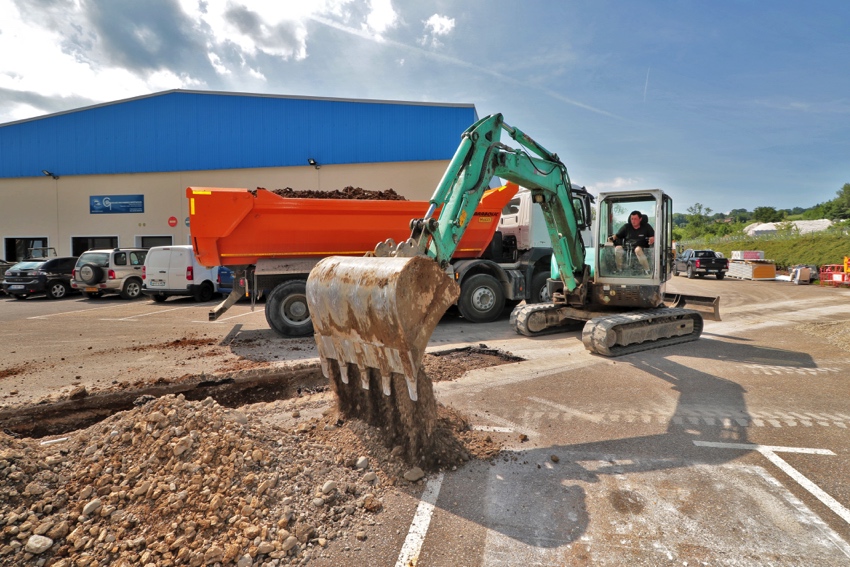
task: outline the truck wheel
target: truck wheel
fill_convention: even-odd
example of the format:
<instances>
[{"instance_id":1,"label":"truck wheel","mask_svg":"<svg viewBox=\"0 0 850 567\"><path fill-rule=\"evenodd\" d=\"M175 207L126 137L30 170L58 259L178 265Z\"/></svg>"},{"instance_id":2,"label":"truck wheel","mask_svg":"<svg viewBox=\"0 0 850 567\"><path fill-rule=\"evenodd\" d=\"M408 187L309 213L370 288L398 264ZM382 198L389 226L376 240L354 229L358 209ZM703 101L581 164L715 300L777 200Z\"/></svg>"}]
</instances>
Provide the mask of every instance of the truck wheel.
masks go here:
<instances>
[{"instance_id":1,"label":"truck wheel","mask_svg":"<svg viewBox=\"0 0 850 567\"><path fill-rule=\"evenodd\" d=\"M489 274L476 274L463 281L458 302L459 311L464 318L471 322L482 323L495 321L500 315L505 305L504 293L498 280Z\"/></svg>"},{"instance_id":2,"label":"truck wheel","mask_svg":"<svg viewBox=\"0 0 850 567\"><path fill-rule=\"evenodd\" d=\"M141 294L142 287L141 283L138 279L134 278L128 278L125 282L120 295L123 299L129 300L138 298Z\"/></svg>"},{"instance_id":3,"label":"truck wheel","mask_svg":"<svg viewBox=\"0 0 850 567\"><path fill-rule=\"evenodd\" d=\"M693 279L695 275L694 269L693 266L689 265L687 269L687 278L689 279Z\"/></svg>"},{"instance_id":4,"label":"truck wheel","mask_svg":"<svg viewBox=\"0 0 850 567\"><path fill-rule=\"evenodd\" d=\"M276 286L268 296L266 300L265 313L268 324L276 332L285 337L308 336L314 331L306 299L306 282L302 280L290 280Z\"/></svg>"},{"instance_id":5,"label":"truck wheel","mask_svg":"<svg viewBox=\"0 0 850 567\"><path fill-rule=\"evenodd\" d=\"M552 301L549 295L547 282L549 274L545 272L541 272L533 276L529 292L529 296L526 302L527 304L538 303L547 303Z\"/></svg>"},{"instance_id":6,"label":"truck wheel","mask_svg":"<svg viewBox=\"0 0 850 567\"><path fill-rule=\"evenodd\" d=\"M675 264L675 262L672 269L672 275L675 276L679 276L680 274Z\"/></svg>"},{"instance_id":7,"label":"truck wheel","mask_svg":"<svg viewBox=\"0 0 850 567\"><path fill-rule=\"evenodd\" d=\"M716 279L721 280L725 277L725 273L723 272L719 272L717 273L716 274Z\"/></svg>"},{"instance_id":8,"label":"truck wheel","mask_svg":"<svg viewBox=\"0 0 850 567\"><path fill-rule=\"evenodd\" d=\"M47 289L47 294L49 298L54 299L59 299L66 296L69 290L65 283L58 281L49 282Z\"/></svg>"},{"instance_id":9,"label":"truck wheel","mask_svg":"<svg viewBox=\"0 0 850 567\"><path fill-rule=\"evenodd\" d=\"M211 300L215 292L214 288L210 282L204 281L199 287L195 289L194 294L194 300L197 302L206 302Z\"/></svg>"}]
</instances>

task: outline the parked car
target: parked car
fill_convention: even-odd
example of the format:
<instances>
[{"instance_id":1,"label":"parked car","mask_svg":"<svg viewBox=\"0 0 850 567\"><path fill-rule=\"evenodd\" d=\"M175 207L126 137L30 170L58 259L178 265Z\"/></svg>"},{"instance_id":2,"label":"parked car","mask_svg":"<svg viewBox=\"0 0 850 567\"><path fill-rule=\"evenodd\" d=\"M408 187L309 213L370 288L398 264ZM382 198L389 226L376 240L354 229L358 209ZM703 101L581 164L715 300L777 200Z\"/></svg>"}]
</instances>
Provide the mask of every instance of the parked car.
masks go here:
<instances>
[{"instance_id":1,"label":"parked car","mask_svg":"<svg viewBox=\"0 0 850 567\"><path fill-rule=\"evenodd\" d=\"M218 267L206 268L197 261L191 245L156 246L149 250L142 270L142 293L158 302L164 301L170 296L192 296L196 301L203 302L211 300L217 292Z\"/></svg>"},{"instance_id":2,"label":"parked car","mask_svg":"<svg viewBox=\"0 0 850 567\"><path fill-rule=\"evenodd\" d=\"M113 249L90 250L83 253L77 261L71 282L71 288L85 292L88 297L93 298L99 297L105 294L118 293L125 299L135 299L141 295L142 285L142 270L147 253L147 249L139 248L117 248Z\"/></svg>"},{"instance_id":3,"label":"parked car","mask_svg":"<svg viewBox=\"0 0 850 567\"><path fill-rule=\"evenodd\" d=\"M231 294L233 288L234 272L229 268L225 266L220 266L218 273L218 291L225 297ZM262 299L265 294L265 290L260 290L260 291L256 299ZM247 293L243 298L248 298ZM256 294L255 290L251 291Z\"/></svg>"},{"instance_id":4,"label":"parked car","mask_svg":"<svg viewBox=\"0 0 850 567\"><path fill-rule=\"evenodd\" d=\"M78 258L74 257L59 257L46 260L29 260L15 264L5 271L4 278L2 285L4 292L18 299L24 299L31 296L45 295L52 299L57 299L67 296L71 291L70 281L72 277L72 273Z\"/></svg>"},{"instance_id":5,"label":"parked car","mask_svg":"<svg viewBox=\"0 0 850 567\"><path fill-rule=\"evenodd\" d=\"M673 275L677 276L681 273L685 273L690 280L696 276L701 278L708 274L712 274L719 280L724 278L728 270L728 260L719 255L714 251L709 249L703 250L698 250L688 249L676 257L673 264Z\"/></svg>"}]
</instances>

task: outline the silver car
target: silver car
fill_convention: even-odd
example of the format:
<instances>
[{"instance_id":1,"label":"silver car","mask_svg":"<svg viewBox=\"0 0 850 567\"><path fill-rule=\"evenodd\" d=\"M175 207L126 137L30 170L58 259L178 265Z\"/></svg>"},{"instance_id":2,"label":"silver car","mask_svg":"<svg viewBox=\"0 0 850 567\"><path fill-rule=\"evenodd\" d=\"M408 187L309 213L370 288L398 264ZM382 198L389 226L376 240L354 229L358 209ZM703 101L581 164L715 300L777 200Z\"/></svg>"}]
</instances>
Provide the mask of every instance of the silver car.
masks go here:
<instances>
[{"instance_id":1,"label":"silver car","mask_svg":"<svg viewBox=\"0 0 850 567\"><path fill-rule=\"evenodd\" d=\"M137 248L117 248L115 249L89 250L81 254L76 264L71 282L71 287L84 292L89 298L94 298L111 293L119 293L123 299L134 299L140 297L142 288L142 270L147 253L147 249Z\"/></svg>"}]
</instances>

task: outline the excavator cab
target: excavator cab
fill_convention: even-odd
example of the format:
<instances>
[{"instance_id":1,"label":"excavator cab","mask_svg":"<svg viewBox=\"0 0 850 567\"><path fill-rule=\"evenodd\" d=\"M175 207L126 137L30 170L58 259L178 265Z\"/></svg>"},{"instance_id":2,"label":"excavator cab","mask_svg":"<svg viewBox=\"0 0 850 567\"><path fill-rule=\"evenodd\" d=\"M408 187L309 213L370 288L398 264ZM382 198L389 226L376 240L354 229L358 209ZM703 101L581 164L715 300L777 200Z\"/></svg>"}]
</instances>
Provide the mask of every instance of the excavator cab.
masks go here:
<instances>
[{"instance_id":1,"label":"excavator cab","mask_svg":"<svg viewBox=\"0 0 850 567\"><path fill-rule=\"evenodd\" d=\"M593 250L595 270L593 288L597 295L598 305L650 308L663 304L664 284L671 276L672 200L661 189L648 190L611 193L601 193L598 197L596 241L599 245Z\"/></svg>"}]
</instances>

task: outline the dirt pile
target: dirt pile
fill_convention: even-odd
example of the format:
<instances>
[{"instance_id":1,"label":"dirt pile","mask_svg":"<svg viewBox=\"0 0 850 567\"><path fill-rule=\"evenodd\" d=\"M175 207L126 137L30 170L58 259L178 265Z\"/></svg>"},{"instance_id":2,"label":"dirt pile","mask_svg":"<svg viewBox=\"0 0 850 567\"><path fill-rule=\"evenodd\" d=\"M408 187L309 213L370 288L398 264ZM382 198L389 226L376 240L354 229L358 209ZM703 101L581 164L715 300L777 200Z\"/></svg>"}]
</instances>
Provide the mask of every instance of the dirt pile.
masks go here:
<instances>
[{"instance_id":1,"label":"dirt pile","mask_svg":"<svg viewBox=\"0 0 850 567\"><path fill-rule=\"evenodd\" d=\"M377 191L367 190L357 187L348 186L340 190L323 191L305 190L295 190L291 188L277 189L271 191L274 193L285 198L339 199L360 200L408 200L390 188L384 191Z\"/></svg>"},{"instance_id":2,"label":"dirt pile","mask_svg":"<svg viewBox=\"0 0 850 567\"><path fill-rule=\"evenodd\" d=\"M0 565L114 566L229 565L302 565L327 553L341 553L375 535L386 492L416 483L423 473L403 460L401 450L384 446L380 432L360 421L340 421L329 392L305 398L227 409L210 398L193 403L180 396L166 396L49 443L0 435L0 550ZM500 447L484 434L471 431L461 417L441 407L437 430L445 442L442 465L446 469L474 458L493 458Z\"/></svg>"}]
</instances>

